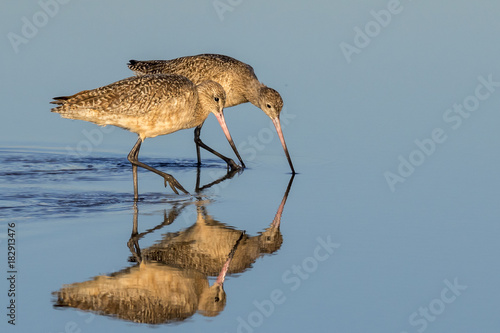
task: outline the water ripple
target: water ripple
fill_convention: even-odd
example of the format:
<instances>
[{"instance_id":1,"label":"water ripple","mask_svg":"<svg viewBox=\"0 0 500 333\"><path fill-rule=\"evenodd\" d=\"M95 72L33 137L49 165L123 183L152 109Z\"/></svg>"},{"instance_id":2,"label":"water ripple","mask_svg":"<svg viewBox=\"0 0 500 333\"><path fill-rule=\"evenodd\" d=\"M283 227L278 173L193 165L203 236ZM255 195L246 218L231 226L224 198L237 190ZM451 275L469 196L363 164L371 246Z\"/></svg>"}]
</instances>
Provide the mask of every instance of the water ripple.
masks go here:
<instances>
[{"instance_id":1,"label":"water ripple","mask_svg":"<svg viewBox=\"0 0 500 333\"><path fill-rule=\"evenodd\" d=\"M2 148L0 152L0 213L3 220L10 219L42 218L60 216L75 216L90 212L121 210L130 207L130 203L133 198L131 192L123 192L118 189L114 189L111 183L118 180L125 181L131 181L131 166L125 157L120 155L83 157L75 156L58 152L38 150L19 150ZM163 169L175 169L196 168L196 161L190 160L151 158L140 159L155 168ZM169 202L190 199L190 197L164 193L144 193L140 196L151 203ZM201 166L205 168L225 168L225 164L218 161L209 161ZM101 185L88 187L89 181L96 182L101 182ZM110 186L105 183L110 181Z\"/></svg>"}]
</instances>

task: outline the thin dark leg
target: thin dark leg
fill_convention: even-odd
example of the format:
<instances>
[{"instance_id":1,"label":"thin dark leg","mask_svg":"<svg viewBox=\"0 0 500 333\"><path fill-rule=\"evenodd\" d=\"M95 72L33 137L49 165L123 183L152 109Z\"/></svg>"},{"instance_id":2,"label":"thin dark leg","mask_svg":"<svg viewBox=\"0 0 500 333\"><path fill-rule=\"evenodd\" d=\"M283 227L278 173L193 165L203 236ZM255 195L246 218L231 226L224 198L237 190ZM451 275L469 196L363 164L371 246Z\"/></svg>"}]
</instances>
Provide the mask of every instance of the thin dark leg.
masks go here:
<instances>
[{"instance_id":1,"label":"thin dark leg","mask_svg":"<svg viewBox=\"0 0 500 333\"><path fill-rule=\"evenodd\" d=\"M197 169L197 176L196 181L195 192L199 193L200 181L201 173L200 166L198 166Z\"/></svg>"},{"instance_id":2,"label":"thin dark leg","mask_svg":"<svg viewBox=\"0 0 500 333\"><path fill-rule=\"evenodd\" d=\"M137 165L132 162L132 160L137 160L138 156L138 154L142 141L140 138L139 139L134 146L130 152L127 158L132 164L133 177L134 195L134 201L138 201L138 176Z\"/></svg>"},{"instance_id":3,"label":"thin dark leg","mask_svg":"<svg viewBox=\"0 0 500 333\"><path fill-rule=\"evenodd\" d=\"M140 237L139 238L138 231L138 209L137 204L138 203L134 202L134 207L133 224L132 233L130 238L127 244L136 262L140 263L142 260L142 258L138 241Z\"/></svg>"},{"instance_id":4,"label":"thin dark leg","mask_svg":"<svg viewBox=\"0 0 500 333\"><path fill-rule=\"evenodd\" d=\"M201 165L201 159L200 146L198 142L200 142L200 134L203 123L202 124L196 127L194 131L194 141L196 145L197 159L197 163L198 169Z\"/></svg>"},{"instance_id":5,"label":"thin dark leg","mask_svg":"<svg viewBox=\"0 0 500 333\"><path fill-rule=\"evenodd\" d=\"M241 167L235 163L232 159L228 158L211 148L205 144L204 144L200 138L201 129L203 125L203 123L195 128L194 135L194 141L196 145L198 162L197 163L199 167L201 165L200 148L200 147L204 149L217 156L226 162L228 166L232 170L237 170L241 169Z\"/></svg>"},{"instance_id":6,"label":"thin dark leg","mask_svg":"<svg viewBox=\"0 0 500 333\"><path fill-rule=\"evenodd\" d=\"M237 170L228 170L226 174L218 179L201 187L200 186L200 168L197 168L197 179L195 191L198 193L204 190L222 182L228 179L230 179L239 171Z\"/></svg>"},{"instance_id":7,"label":"thin dark leg","mask_svg":"<svg viewBox=\"0 0 500 333\"><path fill-rule=\"evenodd\" d=\"M137 166L133 164L132 166L133 176L134 195L134 201L137 201L138 199L138 181L137 170Z\"/></svg>"},{"instance_id":8,"label":"thin dark leg","mask_svg":"<svg viewBox=\"0 0 500 333\"><path fill-rule=\"evenodd\" d=\"M132 164L134 168L135 165L135 174L133 167L134 185L134 199L138 201L137 180L137 167L141 167L148 170L153 172L163 177L165 182L165 187L169 185L176 194L179 194L177 190L178 189L185 193L185 194L189 194L172 175L165 173L139 161L138 160L139 151L142 143L142 138L141 140L140 136L138 140L130 152L127 158Z\"/></svg>"}]
</instances>

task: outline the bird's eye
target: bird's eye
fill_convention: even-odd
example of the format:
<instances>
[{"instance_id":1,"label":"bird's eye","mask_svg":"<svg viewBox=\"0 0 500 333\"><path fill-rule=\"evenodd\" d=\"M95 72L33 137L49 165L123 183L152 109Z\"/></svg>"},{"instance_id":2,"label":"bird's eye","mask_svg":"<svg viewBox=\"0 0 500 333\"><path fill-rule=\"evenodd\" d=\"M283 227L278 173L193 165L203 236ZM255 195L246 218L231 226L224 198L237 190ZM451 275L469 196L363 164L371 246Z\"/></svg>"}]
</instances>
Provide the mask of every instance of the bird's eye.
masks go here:
<instances>
[{"instance_id":1,"label":"bird's eye","mask_svg":"<svg viewBox=\"0 0 500 333\"><path fill-rule=\"evenodd\" d=\"M216 296L215 298L215 302L219 302L220 300L220 298Z\"/></svg>"},{"instance_id":2,"label":"bird's eye","mask_svg":"<svg viewBox=\"0 0 500 333\"><path fill-rule=\"evenodd\" d=\"M268 107L266 108L271 108L271 105L269 104L265 105Z\"/></svg>"},{"instance_id":3,"label":"bird's eye","mask_svg":"<svg viewBox=\"0 0 500 333\"><path fill-rule=\"evenodd\" d=\"M219 102L219 97L214 97L214 100L217 102Z\"/></svg>"}]
</instances>

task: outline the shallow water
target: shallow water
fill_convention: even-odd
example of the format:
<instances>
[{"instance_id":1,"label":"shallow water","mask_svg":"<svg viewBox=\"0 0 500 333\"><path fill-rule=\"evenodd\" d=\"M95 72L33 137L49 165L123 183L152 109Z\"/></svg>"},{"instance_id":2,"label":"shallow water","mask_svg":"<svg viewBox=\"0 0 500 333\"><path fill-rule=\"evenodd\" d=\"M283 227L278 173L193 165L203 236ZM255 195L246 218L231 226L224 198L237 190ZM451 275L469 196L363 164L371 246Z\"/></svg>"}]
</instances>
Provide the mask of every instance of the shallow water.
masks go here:
<instances>
[{"instance_id":1,"label":"shallow water","mask_svg":"<svg viewBox=\"0 0 500 333\"><path fill-rule=\"evenodd\" d=\"M17 327L26 331L57 332L79 330L83 332L142 331L165 325L171 330L191 332L204 330L229 332L304 331L313 323L317 331L362 331L409 332L424 328L430 332L488 331L497 325L496 307L499 289L495 280L487 277L497 274L496 255L499 249L497 209L486 200L495 190L467 196L467 205L458 205L464 198L450 186L431 191L434 185L423 182L397 197L382 183L359 171L359 167L342 161L311 164L297 157L297 168L301 173L292 178L275 159L260 156L260 165L227 177L224 163L208 159L198 173L194 160L179 161L144 157L143 161L172 174L190 191L192 195L176 195L163 186L163 180L150 172L139 172L140 201L134 206L131 169L124 156L98 153L88 157L73 157L56 150L18 149L1 150L1 207L3 224L15 222L17 254ZM207 301L223 268L232 251L233 256L214 310L207 311ZM71 284L77 288L71 302L65 299ZM184 306L182 314L165 310L175 308L175 304ZM208 186L196 193L195 188L199 176L199 187ZM138 267L137 258L143 258L145 266ZM1 240L5 244L7 236L4 228Z\"/></svg>"},{"instance_id":2,"label":"shallow water","mask_svg":"<svg viewBox=\"0 0 500 333\"><path fill-rule=\"evenodd\" d=\"M1 90L3 107L0 134L0 282L0 332L147 332L151 331L204 332L496 332L500 331L499 243L500 153L500 44L493 38L500 29L500 2L496 1L288 1L243 1L171 2L42 0L38 1L4 1L0 21L3 34ZM50 112L50 98L106 85L132 75L126 64L131 59L169 59L202 53L222 53L251 64L262 83L279 91L285 102L280 121L297 174L290 185L289 168L270 118L248 103L225 109L226 121L248 170L227 176L224 164L203 152L204 166L197 172L192 130L146 140L139 159L173 175L192 195L175 195L156 174L139 170L140 203L134 206L131 168L126 157L138 137L124 130L64 119ZM234 156L214 117L209 115L202 132L204 142L224 154ZM66 286L92 285L94 281L104 281L68 306L56 296ZM222 292L214 284L232 254ZM9 301L15 300L16 326L8 324ZM9 239L15 239L15 263L9 268ZM164 310L174 303L186 306L182 316ZM279 231L268 232L282 209ZM13 268L16 297L8 296ZM135 288L117 288L136 278ZM217 311L207 311L210 298L216 303ZM137 268L139 254L149 261ZM127 306L135 312L144 316L125 315ZM166 296L174 281L179 287ZM218 303L208 291L217 291Z\"/></svg>"}]
</instances>

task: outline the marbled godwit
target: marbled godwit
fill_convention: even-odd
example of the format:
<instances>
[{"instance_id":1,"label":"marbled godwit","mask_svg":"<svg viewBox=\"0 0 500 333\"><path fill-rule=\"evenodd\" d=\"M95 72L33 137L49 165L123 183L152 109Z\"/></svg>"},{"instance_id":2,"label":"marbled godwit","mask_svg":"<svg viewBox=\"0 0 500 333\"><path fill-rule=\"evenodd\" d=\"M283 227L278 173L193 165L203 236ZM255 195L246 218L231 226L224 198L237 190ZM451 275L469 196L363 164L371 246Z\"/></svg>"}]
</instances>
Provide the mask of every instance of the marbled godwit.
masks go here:
<instances>
[{"instance_id":1,"label":"marbled godwit","mask_svg":"<svg viewBox=\"0 0 500 333\"><path fill-rule=\"evenodd\" d=\"M146 138L169 134L179 130L195 127L201 125L211 112L216 116L233 150L237 152L224 120L223 109L226 98L225 93L220 84L209 80L201 82L196 85L185 77L178 75L155 74L136 77L132 77L92 90L86 90L71 96L57 97L51 103L59 105L50 111L60 113L63 118L83 120L92 122L102 126L111 125L117 126L138 134L139 138L128 155L128 159L133 167L134 193L134 199L138 200L137 167L142 167L164 177L165 185L169 184L173 191L178 195L178 190L188 193L172 175L163 172L143 163L138 160L139 151L142 143Z\"/></svg>"},{"instance_id":2,"label":"marbled godwit","mask_svg":"<svg viewBox=\"0 0 500 333\"><path fill-rule=\"evenodd\" d=\"M138 75L162 73L167 74L176 74L185 76L197 84L205 80L212 80L221 84L226 93L226 108L243 103L249 102L263 110L271 119L274 124L293 174L295 171L283 135L279 118L283 105L283 101L279 93L275 90L266 86L259 81L251 66L228 56L213 54L202 54L194 56L183 57L170 60L160 60L144 61L130 60L128 67ZM203 123L195 128L195 140L197 151L198 164L200 164L200 146L223 159L230 165L230 160L204 144L200 138L200 133ZM238 157L243 167L245 163Z\"/></svg>"}]
</instances>

